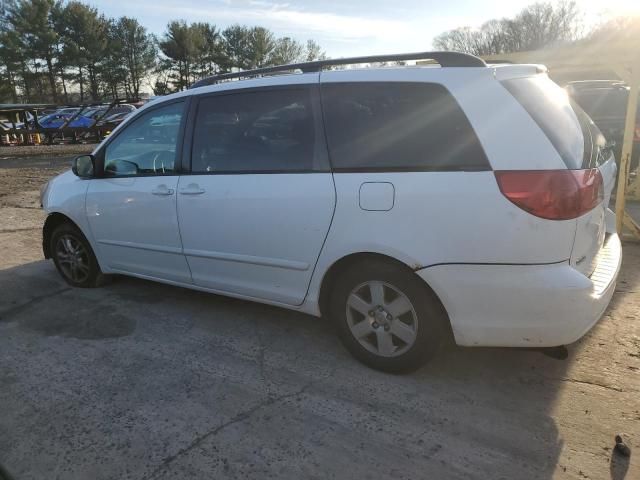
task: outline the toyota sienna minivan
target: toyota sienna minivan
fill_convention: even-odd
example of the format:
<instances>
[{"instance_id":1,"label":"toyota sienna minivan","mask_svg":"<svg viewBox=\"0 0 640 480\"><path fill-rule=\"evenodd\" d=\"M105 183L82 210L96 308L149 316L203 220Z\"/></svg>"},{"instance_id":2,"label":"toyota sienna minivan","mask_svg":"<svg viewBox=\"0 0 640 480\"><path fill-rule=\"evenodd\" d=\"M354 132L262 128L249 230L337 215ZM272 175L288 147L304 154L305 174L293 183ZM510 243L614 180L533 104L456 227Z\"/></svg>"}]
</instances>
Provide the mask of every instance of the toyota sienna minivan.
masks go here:
<instances>
[{"instance_id":1,"label":"toyota sienna minivan","mask_svg":"<svg viewBox=\"0 0 640 480\"><path fill-rule=\"evenodd\" d=\"M366 365L388 371L412 370L425 363L449 335L462 346L547 347L574 343L600 319L612 296L621 261L621 246L608 205L616 173L615 161L595 123L547 76L545 68L534 65L488 65L478 58L458 53L431 52L418 54L321 61L221 75L205 79L188 90L157 99L134 113L90 154L75 158L72 170L53 179L42 190L42 204L47 215L43 231L43 250L69 284L78 287L97 287L107 275L121 274L283 307L331 319L345 347ZM427 58L433 62L416 66L336 69L338 65Z\"/></svg>"}]
</instances>

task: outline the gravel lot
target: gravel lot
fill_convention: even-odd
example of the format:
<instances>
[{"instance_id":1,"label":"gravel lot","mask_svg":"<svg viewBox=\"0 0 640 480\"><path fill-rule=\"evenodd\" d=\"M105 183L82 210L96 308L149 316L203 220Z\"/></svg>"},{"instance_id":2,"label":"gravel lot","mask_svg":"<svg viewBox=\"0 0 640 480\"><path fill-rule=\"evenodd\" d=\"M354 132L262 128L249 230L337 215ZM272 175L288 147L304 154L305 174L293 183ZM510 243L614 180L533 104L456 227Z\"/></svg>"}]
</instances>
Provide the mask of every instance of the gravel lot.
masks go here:
<instances>
[{"instance_id":1,"label":"gravel lot","mask_svg":"<svg viewBox=\"0 0 640 480\"><path fill-rule=\"evenodd\" d=\"M50 157L54 157L64 155L77 155L91 152L98 145L94 143L89 143L85 144L71 144L49 145L17 146L6 146L0 147L0 160L13 159L28 157L28 161L33 161L35 157L40 157L41 160L46 160Z\"/></svg>"},{"instance_id":2,"label":"gravel lot","mask_svg":"<svg viewBox=\"0 0 640 480\"><path fill-rule=\"evenodd\" d=\"M600 323L560 361L537 351L451 348L423 369L411 375L394 376L372 371L355 362L341 347L326 322L285 310L122 277L103 289L88 290L72 289L62 282L51 263L42 260L40 232L43 216L38 207L38 189L45 179L68 167L69 158L0 159L0 431L0 462L18 479L65 479L297 478L446 479L640 479L640 245L625 244L623 270L612 305ZM629 460L613 452L614 435L621 433L633 450Z\"/></svg>"}]
</instances>

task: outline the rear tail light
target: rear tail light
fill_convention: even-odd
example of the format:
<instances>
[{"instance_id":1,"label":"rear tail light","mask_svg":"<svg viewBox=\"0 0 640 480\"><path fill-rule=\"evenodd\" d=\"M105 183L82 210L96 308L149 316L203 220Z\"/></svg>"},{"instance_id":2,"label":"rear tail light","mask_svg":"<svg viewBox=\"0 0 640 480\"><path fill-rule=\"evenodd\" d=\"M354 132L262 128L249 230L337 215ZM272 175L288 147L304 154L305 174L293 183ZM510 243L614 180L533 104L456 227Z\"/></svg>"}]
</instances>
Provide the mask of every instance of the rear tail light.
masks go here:
<instances>
[{"instance_id":1,"label":"rear tail light","mask_svg":"<svg viewBox=\"0 0 640 480\"><path fill-rule=\"evenodd\" d=\"M640 142L640 124L636 124L634 131L634 137L633 141L636 142Z\"/></svg>"},{"instance_id":2,"label":"rear tail light","mask_svg":"<svg viewBox=\"0 0 640 480\"><path fill-rule=\"evenodd\" d=\"M538 217L553 220L564 220L576 218L590 211L603 201L603 181L599 170L595 168L583 170L547 170L525 171L495 171L495 175L499 188L505 197L520 208Z\"/></svg>"}]
</instances>

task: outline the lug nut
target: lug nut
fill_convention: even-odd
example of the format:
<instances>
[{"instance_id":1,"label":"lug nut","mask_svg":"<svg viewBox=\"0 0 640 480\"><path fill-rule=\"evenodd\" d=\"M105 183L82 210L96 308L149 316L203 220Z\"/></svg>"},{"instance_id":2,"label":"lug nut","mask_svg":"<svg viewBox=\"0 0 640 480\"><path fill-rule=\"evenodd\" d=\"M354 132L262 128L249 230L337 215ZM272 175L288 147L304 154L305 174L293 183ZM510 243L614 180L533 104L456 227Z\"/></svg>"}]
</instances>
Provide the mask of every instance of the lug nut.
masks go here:
<instances>
[{"instance_id":1,"label":"lug nut","mask_svg":"<svg viewBox=\"0 0 640 480\"><path fill-rule=\"evenodd\" d=\"M387 320L391 321L392 319L392 315L388 313L387 314L386 316Z\"/></svg>"},{"instance_id":2,"label":"lug nut","mask_svg":"<svg viewBox=\"0 0 640 480\"><path fill-rule=\"evenodd\" d=\"M373 322L372 327L375 329L379 328L379 324L377 322Z\"/></svg>"},{"instance_id":3,"label":"lug nut","mask_svg":"<svg viewBox=\"0 0 640 480\"><path fill-rule=\"evenodd\" d=\"M390 326L389 325L385 325L384 328L385 331L389 331L390 330Z\"/></svg>"}]
</instances>

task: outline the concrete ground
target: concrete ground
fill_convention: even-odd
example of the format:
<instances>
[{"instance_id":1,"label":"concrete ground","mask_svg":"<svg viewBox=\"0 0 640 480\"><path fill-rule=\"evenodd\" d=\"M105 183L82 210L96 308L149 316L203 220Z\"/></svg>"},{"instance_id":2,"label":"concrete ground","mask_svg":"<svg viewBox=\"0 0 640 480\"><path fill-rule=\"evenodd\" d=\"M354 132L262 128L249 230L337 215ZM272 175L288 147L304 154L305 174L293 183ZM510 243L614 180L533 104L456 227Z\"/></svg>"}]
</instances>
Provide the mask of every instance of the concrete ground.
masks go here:
<instances>
[{"instance_id":1,"label":"concrete ground","mask_svg":"<svg viewBox=\"0 0 640 480\"><path fill-rule=\"evenodd\" d=\"M0 415L0 462L17 479L348 478L395 479L638 479L640 473L640 245L625 244L623 269L612 305L597 326L580 342L571 346L565 360L526 350L451 348L415 374L396 376L373 371L354 361L340 345L326 322L293 312L123 277L106 287L92 290L72 289L62 282L51 262L42 260L39 229L43 218L36 201L40 181L66 167L65 160L46 162L24 158L22 162L0 160ZM630 459L614 454L614 435L621 433L633 450Z\"/></svg>"}]
</instances>

